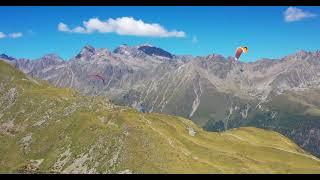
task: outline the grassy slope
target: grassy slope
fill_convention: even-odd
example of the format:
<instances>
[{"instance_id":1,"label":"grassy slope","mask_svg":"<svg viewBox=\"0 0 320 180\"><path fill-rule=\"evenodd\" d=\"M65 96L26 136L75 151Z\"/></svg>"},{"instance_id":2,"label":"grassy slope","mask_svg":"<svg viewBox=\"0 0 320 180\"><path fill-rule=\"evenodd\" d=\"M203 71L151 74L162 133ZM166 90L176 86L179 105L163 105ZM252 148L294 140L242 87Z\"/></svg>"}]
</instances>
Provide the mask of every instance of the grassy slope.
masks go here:
<instances>
[{"instance_id":1,"label":"grassy slope","mask_svg":"<svg viewBox=\"0 0 320 180\"><path fill-rule=\"evenodd\" d=\"M227 131L223 133L206 132L200 129L189 120L173 116L152 113L148 114L141 114L132 109L114 106L102 97L84 97L70 89L60 89L52 87L45 83L28 78L22 73L0 60L0 172L11 173L19 171L26 172L101 173L116 173L124 170L128 170L134 173L320 173L320 160L306 153L285 137L275 132L252 128L241 128ZM194 129L197 133L193 137L189 133L188 128ZM40 162L37 166L36 160Z\"/></svg>"}]
</instances>

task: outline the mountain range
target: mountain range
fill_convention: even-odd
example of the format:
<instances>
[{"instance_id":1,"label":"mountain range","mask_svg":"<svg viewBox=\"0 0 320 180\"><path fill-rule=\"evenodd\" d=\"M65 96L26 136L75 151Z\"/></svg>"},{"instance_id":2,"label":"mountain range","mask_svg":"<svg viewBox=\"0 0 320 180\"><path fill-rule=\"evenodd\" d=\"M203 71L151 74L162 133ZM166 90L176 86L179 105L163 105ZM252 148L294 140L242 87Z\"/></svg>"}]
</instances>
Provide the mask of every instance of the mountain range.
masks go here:
<instances>
[{"instance_id":1,"label":"mountain range","mask_svg":"<svg viewBox=\"0 0 320 180\"><path fill-rule=\"evenodd\" d=\"M88 45L82 48L79 53L67 61L54 54L49 54L39 59L33 60L25 59L3 58L33 78L45 80L57 87L70 88L76 89L84 95L105 96L109 98L112 103L123 106L136 107L143 104L147 112L153 112L179 116L190 119L205 130L218 132L245 126L249 126L277 131L291 139L301 147L319 158L320 156L320 51L310 52L300 51L279 59L263 59L248 63L232 63L231 58L216 54L205 56L175 55L163 49L147 44L137 46L121 45L113 51L103 48L98 49ZM98 75L104 78L105 83L98 79L93 78L89 75Z\"/></svg>"},{"instance_id":2,"label":"mountain range","mask_svg":"<svg viewBox=\"0 0 320 180\"><path fill-rule=\"evenodd\" d=\"M8 63L0 60L0 173L7 173L96 173L110 173L114 174L145 173L320 173L320 160L302 149L286 137L276 132L250 127L243 127L217 133L204 131L188 119L157 113L141 113L133 108L114 105L104 96L85 96L70 88L57 88L42 80L32 78ZM37 67L42 67L40 62Z\"/></svg>"}]
</instances>

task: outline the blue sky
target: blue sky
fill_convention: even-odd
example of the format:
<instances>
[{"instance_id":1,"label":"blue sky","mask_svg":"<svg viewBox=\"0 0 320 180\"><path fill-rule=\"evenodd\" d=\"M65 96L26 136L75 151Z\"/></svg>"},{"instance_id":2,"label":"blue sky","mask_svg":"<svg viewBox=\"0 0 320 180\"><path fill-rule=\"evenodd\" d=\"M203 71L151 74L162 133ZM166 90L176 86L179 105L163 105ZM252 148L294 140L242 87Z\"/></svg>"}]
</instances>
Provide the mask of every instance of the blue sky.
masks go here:
<instances>
[{"instance_id":1,"label":"blue sky","mask_svg":"<svg viewBox=\"0 0 320 180\"><path fill-rule=\"evenodd\" d=\"M295 52L299 50L315 50L320 49L320 7L290 7L283 6L245 7L153 7L46 7L0 7L0 15L2 19L0 30L0 52L19 58L28 58L33 59L38 58L48 53L56 53L66 60L76 55L84 45L89 44L98 48L104 47L112 50L121 44L135 45L146 43L162 48L172 53L177 54L206 55L216 53L225 56L233 56L236 48L242 45L248 46L250 52L241 57L241 61L252 61L262 58L278 58ZM89 22L94 19L98 20L87 26L83 24L84 21ZM133 23L121 23L124 18L130 19ZM142 24L141 28L137 28L139 23L135 24L139 19ZM58 28L59 23L63 23L64 27ZM285 11L291 10L285 17ZM78 26L78 31L74 30ZM155 23L161 26L154 25Z\"/></svg>"}]
</instances>

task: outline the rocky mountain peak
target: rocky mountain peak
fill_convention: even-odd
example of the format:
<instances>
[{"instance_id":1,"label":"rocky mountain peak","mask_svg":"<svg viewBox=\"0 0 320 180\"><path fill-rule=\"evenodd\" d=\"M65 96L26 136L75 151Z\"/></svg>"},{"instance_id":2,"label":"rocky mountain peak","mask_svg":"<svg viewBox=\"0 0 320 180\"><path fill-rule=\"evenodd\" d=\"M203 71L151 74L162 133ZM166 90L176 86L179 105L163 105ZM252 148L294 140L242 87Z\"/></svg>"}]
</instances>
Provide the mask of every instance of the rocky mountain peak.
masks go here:
<instances>
[{"instance_id":1,"label":"rocky mountain peak","mask_svg":"<svg viewBox=\"0 0 320 180\"><path fill-rule=\"evenodd\" d=\"M44 55L41 59L45 61L51 61L62 62L63 60L60 56L54 53L52 53Z\"/></svg>"},{"instance_id":2,"label":"rocky mountain peak","mask_svg":"<svg viewBox=\"0 0 320 180\"><path fill-rule=\"evenodd\" d=\"M104 48L98 48L100 49L95 49L95 53L99 53L108 54L112 53L108 50L110 49Z\"/></svg>"},{"instance_id":3,"label":"rocky mountain peak","mask_svg":"<svg viewBox=\"0 0 320 180\"><path fill-rule=\"evenodd\" d=\"M125 54L129 55L130 53L131 48L126 44L123 44L121 45L116 48L115 48L113 52L119 54Z\"/></svg>"},{"instance_id":4,"label":"rocky mountain peak","mask_svg":"<svg viewBox=\"0 0 320 180\"><path fill-rule=\"evenodd\" d=\"M232 56L229 56L228 55L227 60L232 61L230 60L234 60L236 59Z\"/></svg>"},{"instance_id":5,"label":"rocky mountain peak","mask_svg":"<svg viewBox=\"0 0 320 180\"><path fill-rule=\"evenodd\" d=\"M311 52L308 52L303 50L299 50L295 55L299 57L303 57L302 58L307 56L311 54Z\"/></svg>"},{"instance_id":6,"label":"rocky mountain peak","mask_svg":"<svg viewBox=\"0 0 320 180\"><path fill-rule=\"evenodd\" d=\"M91 56L95 54L95 50L96 50L95 48L89 45L85 45L87 46L84 46L76 57L78 59L83 58L81 57L85 57L86 58Z\"/></svg>"},{"instance_id":7,"label":"rocky mountain peak","mask_svg":"<svg viewBox=\"0 0 320 180\"><path fill-rule=\"evenodd\" d=\"M154 46L150 44L143 44L135 46L128 46L127 44L123 44L118 47L113 51L114 53L128 56L135 57L142 57L151 56L161 58L169 59L173 59L175 56L168 52L160 48Z\"/></svg>"},{"instance_id":8,"label":"rocky mountain peak","mask_svg":"<svg viewBox=\"0 0 320 180\"><path fill-rule=\"evenodd\" d=\"M154 46L148 43L146 43L136 46L138 48L145 46L146 47L154 47Z\"/></svg>"},{"instance_id":9,"label":"rocky mountain peak","mask_svg":"<svg viewBox=\"0 0 320 180\"><path fill-rule=\"evenodd\" d=\"M167 58L172 59L173 57L174 56L170 53L160 48L152 46L147 44L148 45L142 45L138 47L138 50L142 51L146 54L151 56L155 56Z\"/></svg>"},{"instance_id":10,"label":"rocky mountain peak","mask_svg":"<svg viewBox=\"0 0 320 180\"><path fill-rule=\"evenodd\" d=\"M283 58L285 60L293 60L291 59L301 60L305 59L307 56L312 55L312 54L313 53L302 50L300 50Z\"/></svg>"},{"instance_id":11,"label":"rocky mountain peak","mask_svg":"<svg viewBox=\"0 0 320 180\"><path fill-rule=\"evenodd\" d=\"M318 57L319 59L320 55L320 50L318 50L314 52L314 56Z\"/></svg>"},{"instance_id":12,"label":"rocky mountain peak","mask_svg":"<svg viewBox=\"0 0 320 180\"><path fill-rule=\"evenodd\" d=\"M147 56L143 51L139 50L137 46L134 47L130 46L126 45L128 44L123 44L121 45L114 50L113 53L127 56L132 57L139 57L143 58Z\"/></svg>"},{"instance_id":13,"label":"rocky mountain peak","mask_svg":"<svg viewBox=\"0 0 320 180\"><path fill-rule=\"evenodd\" d=\"M94 47L90 45L87 45L83 47L82 50L82 51L86 51L93 52L95 51L95 48Z\"/></svg>"},{"instance_id":14,"label":"rocky mountain peak","mask_svg":"<svg viewBox=\"0 0 320 180\"><path fill-rule=\"evenodd\" d=\"M206 55L206 59L210 59L215 60L225 59L225 57L219 54L211 54L207 56ZM234 58L230 56L229 56L228 58Z\"/></svg>"}]
</instances>

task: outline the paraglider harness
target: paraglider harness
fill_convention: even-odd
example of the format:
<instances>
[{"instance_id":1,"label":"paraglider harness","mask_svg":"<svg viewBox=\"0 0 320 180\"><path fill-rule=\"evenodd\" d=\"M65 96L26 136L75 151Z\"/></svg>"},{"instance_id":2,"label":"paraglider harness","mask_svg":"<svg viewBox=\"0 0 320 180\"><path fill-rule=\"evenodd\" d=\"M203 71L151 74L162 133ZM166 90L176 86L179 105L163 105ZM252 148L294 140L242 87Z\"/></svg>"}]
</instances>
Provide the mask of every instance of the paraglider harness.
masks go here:
<instances>
[{"instance_id":1,"label":"paraglider harness","mask_svg":"<svg viewBox=\"0 0 320 180\"><path fill-rule=\"evenodd\" d=\"M145 113L146 111L144 105L145 104L140 103L142 104L139 104L138 108L137 108L139 112Z\"/></svg>"},{"instance_id":2,"label":"paraglider harness","mask_svg":"<svg viewBox=\"0 0 320 180\"><path fill-rule=\"evenodd\" d=\"M232 59L232 64L235 65L240 62L236 59L234 59L233 61ZM240 66L240 71L241 73L244 72L243 65L240 64L241 68Z\"/></svg>"}]
</instances>

